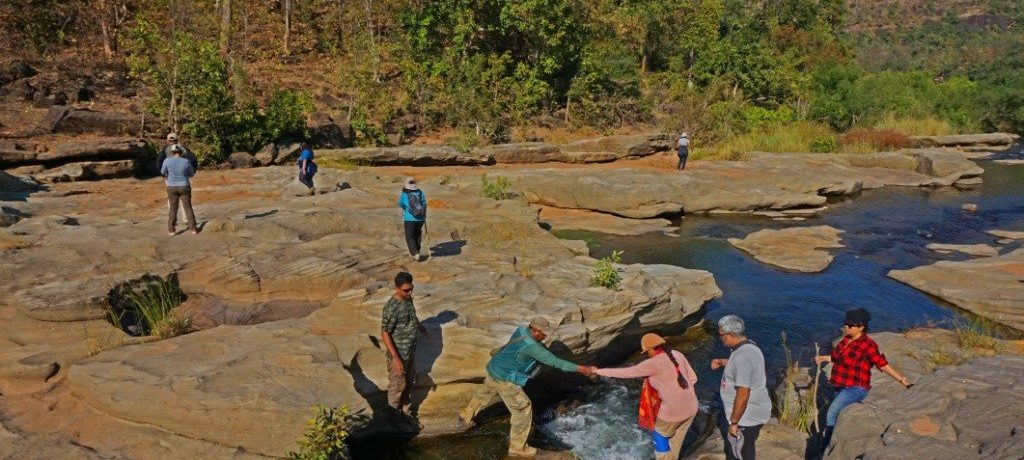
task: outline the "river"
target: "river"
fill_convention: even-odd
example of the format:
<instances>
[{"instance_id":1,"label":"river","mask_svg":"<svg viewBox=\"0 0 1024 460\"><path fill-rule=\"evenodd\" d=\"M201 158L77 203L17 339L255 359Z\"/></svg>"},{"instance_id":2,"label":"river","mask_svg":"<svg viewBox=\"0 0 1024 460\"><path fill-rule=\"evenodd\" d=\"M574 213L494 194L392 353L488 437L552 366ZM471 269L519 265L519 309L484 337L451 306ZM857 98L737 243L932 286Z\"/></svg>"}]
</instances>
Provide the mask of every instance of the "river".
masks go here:
<instances>
[{"instance_id":1,"label":"river","mask_svg":"<svg viewBox=\"0 0 1024 460\"><path fill-rule=\"evenodd\" d=\"M984 161L983 184L972 190L889 187L835 200L822 215L803 222L785 222L757 216L688 216L679 220L676 234L651 233L639 236L616 236L590 232L559 232L558 237L585 240L598 259L620 249L624 263L668 264L710 271L725 295L705 306L705 323L670 341L685 354L699 374L698 390L704 422L721 409L716 395L721 372L709 370L709 359L729 354L713 336L713 323L726 314L738 314L746 321L749 336L763 348L770 379L786 366L781 333L785 332L793 357L808 365L816 343L826 346L838 336L845 310L861 306L872 312L872 331L898 331L917 326L935 325L949 327L965 320L960 310L885 276L888 271L967 257L939 254L924 248L928 243L995 244L995 238L983 232L990 229L1024 229L1024 165L1007 165ZM602 380L575 397L583 402L570 410L542 410L534 442L549 447L573 451L580 459L607 460L652 458L648 435L636 428L635 419L638 382ZM830 266L822 273L808 274L788 272L759 262L727 243L727 238L744 236L758 229L825 224L843 230L843 245ZM507 448L507 420L499 412L466 434L423 439L381 447L356 446L355 458L394 459L500 459ZM1019 145L999 158L1023 158ZM706 432L705 423L696 423L688 444L701 432ZM961 209L964 203L978 204L977 213Z\"/></svg>"}]
</instances>

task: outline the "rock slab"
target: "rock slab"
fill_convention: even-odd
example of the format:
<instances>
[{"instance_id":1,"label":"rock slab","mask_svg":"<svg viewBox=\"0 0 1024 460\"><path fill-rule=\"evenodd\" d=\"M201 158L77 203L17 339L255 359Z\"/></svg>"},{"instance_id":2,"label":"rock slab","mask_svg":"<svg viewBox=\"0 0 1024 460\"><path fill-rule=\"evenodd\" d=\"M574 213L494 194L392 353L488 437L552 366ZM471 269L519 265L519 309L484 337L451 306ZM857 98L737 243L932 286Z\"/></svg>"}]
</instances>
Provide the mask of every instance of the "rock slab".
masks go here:
<instances>
[{"instance_id":1,"label":"rock slab","mask_svg":"<svg viewBox=\"0 0 1024 460\"><path fill-rule=\"evenodd\" d=\"M1018 249L1003 255L956 262L946 261L907 270L894 270L889 272L888 276L918 289L947 301L963 309L1013 328L1024 331L1024 249Z\"/></svg>"},{"instance_id":2,"label":"rock slab","mask_svg":"<svg viewBox=\"0 0 1024 460\"><path fill-rule=\"evenodd\" d=\"M797 227L778 230L766 229L755 232L742 239L732 238L728 240L732 245L750 254L759 261L787 269L809 273L822 271L833 261L833 256L827 249L843 248L840 235L842 231L829 226L816 226L814 227Z\"/></svg>"}]
</instances>

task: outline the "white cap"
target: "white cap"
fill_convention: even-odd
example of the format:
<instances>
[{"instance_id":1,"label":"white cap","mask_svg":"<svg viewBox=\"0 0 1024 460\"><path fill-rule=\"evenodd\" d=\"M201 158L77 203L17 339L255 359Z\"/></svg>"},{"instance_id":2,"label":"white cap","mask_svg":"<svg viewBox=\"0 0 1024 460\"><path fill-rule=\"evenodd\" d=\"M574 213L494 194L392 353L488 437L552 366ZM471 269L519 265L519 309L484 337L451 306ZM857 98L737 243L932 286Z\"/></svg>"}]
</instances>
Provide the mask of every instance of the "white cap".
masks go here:
<instances>
[{"instance_id":1,"label":"white cap","mask_svg":"<svg viewBox=\"0 0 1024 460\"><path fill-rule=\"evenodd\" d=\"M177 134L173 132L172 132L168 134L166 138L169 141L177 141L178 139Z\"/></svg>"},{"instance_id":2,"label":"white cap","mask_svg":"<svg viewBox=\"0 0 1024 460\"><path fill-rule=\"evenodd\" d=\"M687 138L688 136L689 135L685 132L684 132L679 136L682 138Z\"/></svg>"},{"instance_id":3,"label":"white cap","mask_svg":"<svg viewBox=\"0 0 1024 460\"><path fill-rule=\"evenodd\" d=\"M411 177L407 177L405 180L405 188L409 190L418 190L418 187L417 187L415 178Z\"/></svg>"}]
</instances>

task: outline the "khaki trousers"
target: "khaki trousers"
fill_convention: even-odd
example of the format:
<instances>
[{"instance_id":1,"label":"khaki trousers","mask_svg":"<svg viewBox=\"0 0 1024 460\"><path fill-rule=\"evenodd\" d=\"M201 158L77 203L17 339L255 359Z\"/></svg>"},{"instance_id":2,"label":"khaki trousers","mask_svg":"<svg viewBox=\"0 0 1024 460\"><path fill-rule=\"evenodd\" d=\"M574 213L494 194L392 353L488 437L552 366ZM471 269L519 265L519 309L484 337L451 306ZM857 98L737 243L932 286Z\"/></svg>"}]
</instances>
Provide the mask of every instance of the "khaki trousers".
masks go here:
<instances>
[{"instance_id":1,"label":"khaki trousers","mask_svg":"<svg viewBox=\"0 0 1024 460\"><path fill-rule=\"evenodd\" d=\"M393 408L401 410L403 406L410 404L409 397L409 392L415 383L416 371L415 373L414 351L412 356L407 361L403 361L403 369L395 369L390 358L387 359L387 367L389 384L387 390L388 404Z\"/></svg>"},{"instance_id":2,"label":"khaki trousers","mask_svg":"<svg viewBox=\"0 0 1024 460\"><path fill-rule=\"evenodd\" d=\"M670 451L666 453L656 454L656 460L678 460L682 451L682 446L689 428L693 421L694 417L688 419L683 421L671 422L657 419L654 427L655 431L669 439Z\"/></svg>"},{"instance_id":3,"label":"khaki trousers","mask_svg":"<svg viewBox=\"0 0 1024 460\"><path fill-rule=\"evenodd\" d=\"M532 429L532 403L521 387L509 382L495 380L487 375L483 384L474 395L471 401L462 413L464 418L468 421L475 417L480 410L496 403L499 399L504 402L511 414L510 441L510 452L521 452L527 449L527 441Z\"/></svg>"}]
</instances>

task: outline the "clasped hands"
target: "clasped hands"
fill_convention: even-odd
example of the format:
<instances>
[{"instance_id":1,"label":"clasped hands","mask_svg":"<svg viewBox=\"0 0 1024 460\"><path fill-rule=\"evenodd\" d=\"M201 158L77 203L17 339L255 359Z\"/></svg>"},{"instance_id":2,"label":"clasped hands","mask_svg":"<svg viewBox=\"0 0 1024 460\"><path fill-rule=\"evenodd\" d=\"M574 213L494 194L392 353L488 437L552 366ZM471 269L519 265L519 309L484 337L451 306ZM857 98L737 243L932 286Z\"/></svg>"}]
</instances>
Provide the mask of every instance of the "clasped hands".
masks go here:
<instances>
[{"instance_id":1,"label":"clasped hands","mask_svg":"<svg viewBox=\"0 0 1024 460\"><path fill-rule=\"evenodd\" d=\"M596 366L578 365L576 371L586 376L591 376L596 375L596 371L599 369Z\"/></svg>"}]
</instances>

